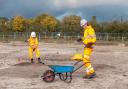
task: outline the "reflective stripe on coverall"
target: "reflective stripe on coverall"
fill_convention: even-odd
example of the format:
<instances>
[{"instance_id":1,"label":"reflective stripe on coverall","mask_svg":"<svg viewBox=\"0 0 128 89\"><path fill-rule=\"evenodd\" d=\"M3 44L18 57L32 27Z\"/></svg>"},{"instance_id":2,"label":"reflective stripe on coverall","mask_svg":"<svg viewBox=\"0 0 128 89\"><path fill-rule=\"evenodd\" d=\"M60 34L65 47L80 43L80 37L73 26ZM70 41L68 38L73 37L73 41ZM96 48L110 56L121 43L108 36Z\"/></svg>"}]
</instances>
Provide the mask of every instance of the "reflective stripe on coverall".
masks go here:
<instances>
[{"instance_id":1,"label":"reflective stripe on coverall","mask_svg":"<svg viewBox=\"0 0 128 89\"><path fill-rule=\"evenodd\" d=\"M40 56L40 52L38 48L38 39L36 38L34 38L30 36L29 40L28 38L29 46L29 55L30 59L33 59L33 52L35 52L36 53L36 57L39 58Z\"/></svg>"},{"instance_id":2,"label":"reflective stripe on coverall","mask_svg":"<svg viewBox=\"0 0 128 89\"><path fill-rule=\"evenodd\" d=\"M84 28L84 37L82 38L83 40L84 45L85 44L84 52L84 56L83 61L85 64L85 66L87 70L86 71L87 75L88 75L95 72L91 64L90 57L91 53L92 55L93 47L86 47L87 44L92 43L93 43L93 46L96 41L96 38L94 29L90 26L86 26L88 27Z\"/></svg>"}]
</instances>

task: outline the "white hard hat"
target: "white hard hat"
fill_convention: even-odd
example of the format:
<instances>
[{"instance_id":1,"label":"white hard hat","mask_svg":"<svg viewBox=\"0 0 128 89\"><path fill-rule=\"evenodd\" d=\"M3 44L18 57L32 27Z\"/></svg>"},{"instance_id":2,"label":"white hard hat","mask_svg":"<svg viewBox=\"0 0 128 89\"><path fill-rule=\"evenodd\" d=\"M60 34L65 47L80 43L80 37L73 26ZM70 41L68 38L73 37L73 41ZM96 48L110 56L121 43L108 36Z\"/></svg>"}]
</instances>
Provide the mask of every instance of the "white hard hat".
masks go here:
<instances>
[{"instance_id":1,"label":"white hard hat","mask_svg":"<svg viewBox=\"0 0 128 89\"><path fill-rule=\"evenodd\" d=\"M86 25L88 21L86 19L82 19L80 22L80 25L81 27L85 25L85 23Z\"/></svg>"},{"instance_id":2,"label":"white hard hat","mask_svg":"<svg viewBox=\"0 0 128 89\"><path fill-rule=\"evenodd\" d=\"M35 32L31 32L31 37L36 37L36 33Z\"/></svg>"}]
</instances>

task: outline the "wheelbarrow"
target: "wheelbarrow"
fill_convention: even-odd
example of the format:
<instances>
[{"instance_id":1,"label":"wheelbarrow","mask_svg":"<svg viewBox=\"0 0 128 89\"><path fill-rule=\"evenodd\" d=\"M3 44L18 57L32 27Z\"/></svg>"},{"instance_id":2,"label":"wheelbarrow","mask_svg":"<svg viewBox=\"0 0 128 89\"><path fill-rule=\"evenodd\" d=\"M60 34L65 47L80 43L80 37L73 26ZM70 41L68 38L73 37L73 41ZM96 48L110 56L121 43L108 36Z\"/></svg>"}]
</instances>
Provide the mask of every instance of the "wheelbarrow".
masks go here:
<instances>
[{"instance_id":1,"label":"wheelbarrow","mask_svg":"<svg viewBox=\"0 0 128 89\"><path fill-rule=\"evenodd\" d=\"M55 78L56 75L58 75L60 79L61 80L65 82L70 83L72 80L72 73L73 73L79 69L84 65L84 63L78 66L78 63L82 62L80 61L82 60L78 61L72 66L68 66L54 65L48 65L50 69L51 67L51 70L46 70L41 77L43 80L43 81L48 82L53 82Z\"/></svg>"}]
</instances>

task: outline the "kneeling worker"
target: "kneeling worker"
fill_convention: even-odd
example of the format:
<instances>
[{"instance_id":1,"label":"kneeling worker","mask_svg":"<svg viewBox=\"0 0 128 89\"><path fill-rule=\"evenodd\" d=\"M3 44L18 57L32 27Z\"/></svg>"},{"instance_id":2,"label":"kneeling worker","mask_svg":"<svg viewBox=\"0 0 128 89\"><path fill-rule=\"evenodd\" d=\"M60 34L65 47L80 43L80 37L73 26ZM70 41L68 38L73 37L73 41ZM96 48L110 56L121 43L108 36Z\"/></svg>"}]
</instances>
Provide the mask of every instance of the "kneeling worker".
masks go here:
<instances>
[{"instance_id":1,"label":"kneeling worker","mask_svg":"<svg viewBox=\"0 0 128 89\"><path fill-rule=\"evenodd\" d=\"M31 32L30 38L28 39L29 47L29 57L31 61L31 63L35 62L33 60L33 52L37 53L36 54L36 58L37 58L39 63L42 63L41 59L40 58L40 52L38 48L38 40L36 36L36 33L35 32ZM43 63L43 64L44 64L45 63Z\"/></svg>"}]
</instances>

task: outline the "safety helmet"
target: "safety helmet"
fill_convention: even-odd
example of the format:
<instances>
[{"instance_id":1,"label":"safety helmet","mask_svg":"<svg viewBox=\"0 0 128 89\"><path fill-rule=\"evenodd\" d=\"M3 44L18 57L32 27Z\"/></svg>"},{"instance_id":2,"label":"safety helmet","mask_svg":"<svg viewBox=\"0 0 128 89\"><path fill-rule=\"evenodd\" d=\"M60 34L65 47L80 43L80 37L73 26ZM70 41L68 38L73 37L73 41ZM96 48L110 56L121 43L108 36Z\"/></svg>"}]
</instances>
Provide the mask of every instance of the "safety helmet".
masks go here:
<instances>
[{"instance_id":1,"label":"safety helmet","mask_svg":"<svg viewBox=\"0 0 128 89\"><path fill-rule=\"evenodd\" d=\"M80 25L81 27L85 25L85 23L86 25L88 21L86 19L82 19L80 22Z\"/></svg>"},{"instance_id":2,"label":"safety helmet","mask_svg":"<svg viewBox=\"0 0 128 89\"><path fill-rule=\"evenodd\" d=\"M36 37L36 33L35 32L31 32L31 37Z\"/></svg>"}]
</instances>

